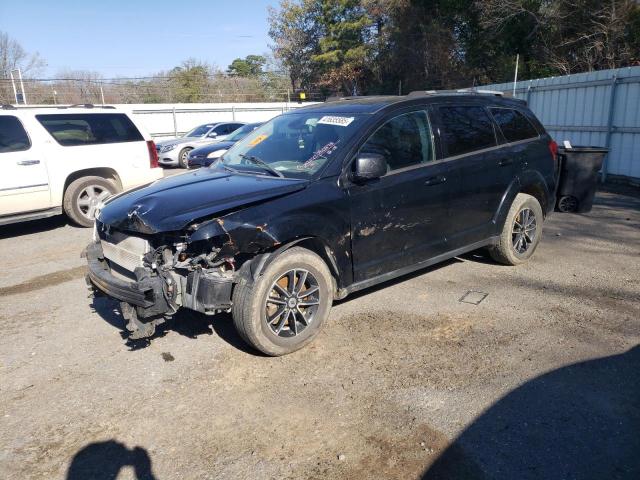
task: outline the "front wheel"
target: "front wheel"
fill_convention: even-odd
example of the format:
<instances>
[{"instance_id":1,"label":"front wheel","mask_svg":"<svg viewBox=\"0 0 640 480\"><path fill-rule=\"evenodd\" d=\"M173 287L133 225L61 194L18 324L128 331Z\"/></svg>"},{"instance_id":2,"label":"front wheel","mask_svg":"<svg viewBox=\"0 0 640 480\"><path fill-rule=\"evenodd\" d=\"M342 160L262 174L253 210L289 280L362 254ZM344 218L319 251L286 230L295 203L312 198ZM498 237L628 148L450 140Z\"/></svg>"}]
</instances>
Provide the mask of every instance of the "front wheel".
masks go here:
<instances>
[{"instance_id":1,"label":"front wheel","mask_svg":"<svg viewBox=\"0 0 640 480\"><path fill-rule=\"evenodd\" d=\"M188 158L189 154L192 149L193 148L186 147L181 150L179 154L179 167L184 168L188 168Z\"/></svg>"},{"instance_id":2,"label":"front wheel","mask_svg":"<svg viewBox=\"0 0 640 480\"><path fill-rule=\"evenodd\" d=\"M232 313L235 326L239 334L246 342L267 355L278 356L290 353L301 348L311 341L321 330L328 317L333 298L332 280L330 272L322 259L309 250L299 247L293 247L280 255L271 263L259 278L252 283L243 279L235 286Z\"/></svg>"},{"instance_id":3,"label":"front wheel","mask_svg":"<svg viewBox=\"0 0 640 480\"><path fill-rule=\"evenodd\" d=\"M516 265L526 262L534 253L541 239L543 223L543 211L537 199L531 195L519 193L514 200L507 215L498 243L489 249L489 253L495 261L507 265Z\"/></svg>"}]
</instances>

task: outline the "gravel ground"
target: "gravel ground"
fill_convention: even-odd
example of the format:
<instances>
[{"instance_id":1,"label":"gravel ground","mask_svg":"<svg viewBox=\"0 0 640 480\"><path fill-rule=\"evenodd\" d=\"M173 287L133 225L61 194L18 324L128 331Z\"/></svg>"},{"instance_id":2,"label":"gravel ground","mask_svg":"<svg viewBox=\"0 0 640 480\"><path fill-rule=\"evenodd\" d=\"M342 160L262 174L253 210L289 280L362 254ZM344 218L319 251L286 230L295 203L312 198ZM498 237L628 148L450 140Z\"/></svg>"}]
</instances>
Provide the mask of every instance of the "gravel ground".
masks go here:
<instances>
[{"instance_id":1,"label":"gravel ground","mask_svg":"<svg viewBox=\"0 0 640 480\"><path fill-rule=\"evenodd\" d=\"M26 479L60 478L255 479L413 478L504 479L640 478L640 199L636 192L600 192L593 212L583 216L555 214L545 225L544 239L531 263L517 267L499 267L482 254L472 254L358 294L335 305L326 329L305 349L283 358L266 358L247 348L235 333L228 316L208 317L182 312L150 342L132 345L123 338L123 322L111 300L89 298L79 253L90 238L90 231L68 226L63 217L0 228L0 439L0 477ZM458 301L470 289L489 294L478 306Z\"/></svg>"}]
</instances>

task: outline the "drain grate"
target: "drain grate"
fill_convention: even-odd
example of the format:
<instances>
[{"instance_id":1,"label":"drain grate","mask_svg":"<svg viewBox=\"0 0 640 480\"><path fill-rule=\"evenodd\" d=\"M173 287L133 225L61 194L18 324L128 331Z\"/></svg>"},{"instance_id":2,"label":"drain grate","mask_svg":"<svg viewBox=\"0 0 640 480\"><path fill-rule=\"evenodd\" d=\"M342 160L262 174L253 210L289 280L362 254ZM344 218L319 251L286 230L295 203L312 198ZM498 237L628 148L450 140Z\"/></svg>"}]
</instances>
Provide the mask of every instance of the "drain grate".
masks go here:
<instances>
[{"instance_id":1,"label":"drain grate","mask_svg":"<svg viewBox=\"0 0 640 480\"><path fill-rule=\"evenodd\" d=\"M469 291L459 299L460 302L465 303L476 305L480 304L488 295L488 293L481 292L477 291Z\"/></svg>"}]
</instances>

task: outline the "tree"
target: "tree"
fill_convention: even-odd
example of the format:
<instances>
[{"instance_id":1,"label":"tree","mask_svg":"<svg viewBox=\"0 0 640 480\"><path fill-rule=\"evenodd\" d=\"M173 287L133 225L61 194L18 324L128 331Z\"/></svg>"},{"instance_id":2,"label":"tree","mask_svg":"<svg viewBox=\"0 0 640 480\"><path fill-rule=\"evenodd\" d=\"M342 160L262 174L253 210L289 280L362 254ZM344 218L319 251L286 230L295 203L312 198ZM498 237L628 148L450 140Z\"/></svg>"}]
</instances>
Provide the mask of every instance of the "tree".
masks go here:
<instances>
[{"instance_id":1,"label":"tree","mask_svg":"<svg viewBox=\"0 0 640 480\"><path fill-rule=\"evenodd\" d=\"M20 68L22 75L25 77L36 74L46 66L46 62L40 57L38 53L29 54L17 41L9 37L7 33L0 31L0 78L9 78L11 70Z\"/></svg>"},{"instance_id":2,"label":"tree","mask_svg":"<svg viewBox=\"0 0 640 480\"><path fill-rule=\"evenodd\" d=\"M368 72L367 66L372 54L372 50L370 30L373 23L359 0L332 0L322 2L321 13L318 19L323 36L319 40L319 52L311 57L320 68L322 75L319 83L329 87L335 91L342 91L351 94L357 94L363 85Z\"/></svg>"},{"instance_id":3,"label":"tree","mask_svg":"<svg viewBox=\"0 0 640 480\"><path fill-rule=\"evenodd\" d=\"M564 74L621 67L631 64L638 55L638 47L634 40L638 34L630 25L634 25L633 20L640 10L638 2L631 0L476 0L476 6L480 12L481 21L487 35L506 47L512 57L519 52L525 64L525 75L530 77L549 73Z\"/></svg>"},{"instance_id":4,"label":"tree","mask_svg":"<svg viewBox=\"0 0 640 480\"><path fill-rule=\"evenodd\" d=\"M259 76L262 72L263 67L266 63L266 57L259 55L247 55L244 59L236 58L229 66L227 70L228 73L237 75L243 77L254 77Z\"/></svg>"},{"instance_id":5,"label":"tree","mask_svg":"<svg viewBox=\"0 0 640 480\"><path fill-rule=\"evenodd\" d=\"M180 66L174 67L169 73L169 84L174 93L174 101L187 103L202 102L208 86L209 78L213 72L213 67L205 63L199 61L193 58L191 58L182 62Z\"/></svg>"},{"instance_id":6,"label":"tree","mask_svg":"<svg viewBox=\"0 0 640 480\"><path fill-rule=\"evenodd\" d=\"M278 8L268 7L269 17L269 35L275 43L271 46L275 58L281 61L283 66L288 72L293 90L310 88L318 76L318 68L312 59L313 55L319 53L320 26L316 21L320 11L320 2L313 0L302 0L298 3L294 0L281 0Z\"/></svg>"}]
</instances>

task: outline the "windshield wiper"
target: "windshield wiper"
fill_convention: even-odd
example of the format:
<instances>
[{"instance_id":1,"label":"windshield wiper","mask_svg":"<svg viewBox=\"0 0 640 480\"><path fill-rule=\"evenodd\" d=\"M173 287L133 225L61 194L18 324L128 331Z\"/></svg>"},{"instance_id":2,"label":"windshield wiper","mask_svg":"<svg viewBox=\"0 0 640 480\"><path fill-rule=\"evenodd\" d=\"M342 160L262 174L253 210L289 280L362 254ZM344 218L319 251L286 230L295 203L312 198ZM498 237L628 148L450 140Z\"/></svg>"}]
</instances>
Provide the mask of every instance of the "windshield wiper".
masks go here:
<instances>
[{"instance_id":1,"label":"windshield wiper","mask_svg":"<svg viewBox=\"0 0 640 480\"><path fill-rule=\"evenodd\" d=\"M266 170L280 178L285 178L283 174L258 157L256 156L241 154L239 156L253 163L262 167Z\"/></svg>"}]
</instances>

